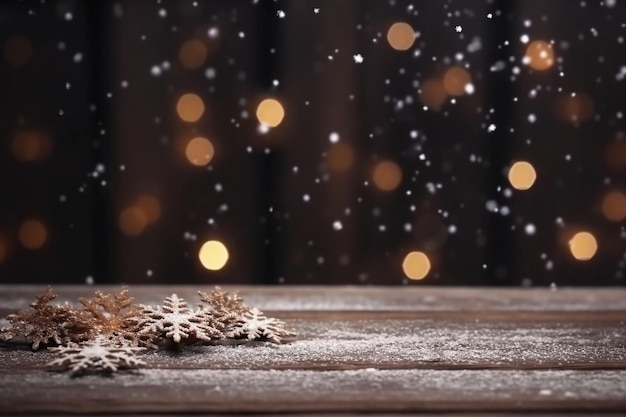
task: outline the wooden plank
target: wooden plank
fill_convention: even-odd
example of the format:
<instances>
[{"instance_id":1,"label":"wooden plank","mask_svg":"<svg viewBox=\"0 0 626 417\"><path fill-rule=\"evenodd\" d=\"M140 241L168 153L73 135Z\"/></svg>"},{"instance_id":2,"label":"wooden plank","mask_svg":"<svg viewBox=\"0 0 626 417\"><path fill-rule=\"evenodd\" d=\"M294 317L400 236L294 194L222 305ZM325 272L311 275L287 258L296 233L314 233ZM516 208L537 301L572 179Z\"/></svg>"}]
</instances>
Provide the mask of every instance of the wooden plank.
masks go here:
<instances>
[{"instance_id":1,"label":"wooden plank","mask_svg":"<svg viewBox=\"0 0 626 417\"><path fill-rule=\"evenodd\" d=\"M188 348L181 352L149 352L144 360L159 368L202 369L354 369L374 367L380 369L573 369L626 369L626 328L620 323L565 323L471 322L463 321L378 319L348 320L316 320L288 319L288 327L299 331L298 339L291 343L280 346L262 343L252 344L223 344L215 346L201 346ZM8 349L0 350L0 368L39 368L50 359L47 352L33 353Z\"/></svg>"},{"instance_id":2,"label":"wooden plank","mask_svg":"<svg viewBox=\"0 0 626 417\"><path fill-rule=\"evenodd\" d=\"M506 370L379 370L368 369L350 371L240 370L173 370L152 369L119 375L112 378L93 376L69 379L68 375L48 372L17 370L0 374L0 409L14 413L62 412L67 413L106 412L189 413L212 412L312 412L367 411L371 412L414 411L567 411L578 410L613 411L626 409L626 371L528 371Z\"/></svg>"},{"instance_id":3,"label":"wooden plank","mask_svg":"<svg viewBox=\"0 0 626 417\"><path fill-rule=\"evenodd\" d=\"M357 287L301 286L297 287L283 286L264 287L242 286L222 286L229 291L238 290L248 304L267 310L296 311L407 311L533 311L542 312L565 311L626 311L626 288L621 287L596 289L586 288L562 288L552 292L549 288L540 288L422 287L411 286L399 287ZM156 305L166 296L174 292L193 303L197 301L197 290L210 291L213 286L132 286L131 291L137 302ZM12 311L27 306L36 294L44 290L45 286L20 286L0 285L0 309ZM60 301L76 302L78 298L92 296L95 290L116 291L121 287L83 286L54 286Z\"/></svg>"}]
</instances>

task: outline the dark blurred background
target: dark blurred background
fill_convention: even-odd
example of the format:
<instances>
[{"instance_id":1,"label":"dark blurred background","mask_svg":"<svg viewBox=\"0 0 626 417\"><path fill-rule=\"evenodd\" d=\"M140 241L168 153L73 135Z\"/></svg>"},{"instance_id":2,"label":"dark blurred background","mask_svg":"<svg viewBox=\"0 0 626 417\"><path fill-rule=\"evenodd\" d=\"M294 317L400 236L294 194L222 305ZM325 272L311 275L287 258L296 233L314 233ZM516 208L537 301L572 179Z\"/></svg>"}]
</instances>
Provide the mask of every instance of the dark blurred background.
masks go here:
<instances>
[{"instance_id":1,"label":"dark blurred background","mask_svg":"<svg viewBox=\"0 0 626 417\"><path fill-rule=\"evenodd\" d=\"M624 114L626 71L626 5L624 1L498 0L403 1L355 0L115 0L6 0L0 4L0 283L450 284L465 285L622 285L626 259L626 144Z\"/></svg>"}]
</instances>

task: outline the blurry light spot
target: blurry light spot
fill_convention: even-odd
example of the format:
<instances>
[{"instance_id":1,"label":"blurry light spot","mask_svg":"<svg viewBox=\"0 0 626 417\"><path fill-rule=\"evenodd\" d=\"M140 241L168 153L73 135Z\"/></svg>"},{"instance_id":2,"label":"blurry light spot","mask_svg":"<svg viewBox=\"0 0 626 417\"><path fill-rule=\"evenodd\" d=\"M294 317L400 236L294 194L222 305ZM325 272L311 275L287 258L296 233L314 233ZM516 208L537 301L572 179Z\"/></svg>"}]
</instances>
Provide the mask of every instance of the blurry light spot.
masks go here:
<instances>
[{"instance_id":1,"label":"blurry light spot","mask_svg":"<svg viewBox=\"0 0 626 417\"><path fill-rule=\"evenodd\" d=\"M208 241L203 244L199 252L199 259L204 268L211 270L219 270L223 268L227 262L229 257L229 253L225 245L219 241L214 240Z\"/></svg>"},{"instance_id":2,"label":"blurry light spot","mask_svg":"<svg viewBox=\"0 0 626 417\"><path fill-rule=\"evenodd\" d=\"M197 137L192 139L188 142L185 150L185 154L188 160L192 165L199 166L205 166L209 164L212 159L214 155L214 148L211 142L207 139L203 137Z\"/></svg>"},{"instance_id":3,"label":"blurry light spot","mask_svg":"<svg viewBox=\"0 0 626 417\"><path fill-rule=\"evenodd\" d=\"M394 49L402 51L407 50L412 46L415 40L416 36L414 29L408 24L404 22L396 22L389 27L387 34L387 39L391 47Z\"/></svg>"},{"instance_id":4,"label":"blurry light spot","mask_svg":"<svg viewBox=\"0 0 626 417\"><path fill-rule=\"evenodd\" d=\"M32 56L32 45L29 39L21 36L13 36L6 41L4 50L5 58L9 64L15 67L20 67L26 65L30 60Z\"/></svg>"},{"instance_id":5,"label":"blurry light spot","mask_svg":"<svg viewBox=\"0 0 626 417\"><path fill-rule=\"evenodd\" d=\"M601 208L603 214L608 220L616 222L620 222L626 218L626 195L619 191L612 191L605 195L604 199L603 199Z\"/></svg>"},{"instance_id":6,"label":"blurry light spot","mask_svg":"<svg viewBox=\"0 0 626 417\"><path fill-rule=\"evenodd\" d=\"M17 132L13 138L11 145L12 153L16 159L22 162L32 162L44 159L48 156L52 149L52 139L46 132L34 130L25 130Z\"/></svg>"},{"instance_id":7,"label":"blurry light spot","mask_svg":"<svg viewBox=\"0 0 626 417\"><path fill-rule=\"evenodd\" d=\"M161 205L158 199L151 195L144 194L139 197L136 202L135 207L136 208L143 212L144 216L148 223L152 223L159 219L161 215Z\"/></svg>"},{"instance_id":8,"label":"blurry light spot","mask_svg":"<svg viewBox=\"0 0 626 417\"><path fill-rule=\"evenodd\" d=\"M202 116L205 110L204 101L197 95L192 93L188 93L181 96L178 101L176 106L177 112L179 116L183 121L190 122L195 122L199 120Z\"/></svg>"},{"instance_id":9,"label":"blurry light spot","mask_svg":"<svg viewBox=\"0 0 626 417\"><path fill-rule=\"evenodd\" d=\"M524 161L518 161L513 164L509 170L508 175L509 182L511 183L512 187L518 190L527 190L531 188L535 182L537 177L536 172L532 164L528 162Z\"/></svg>"},{"instance_id":10,"label":"blurry light spot","mask_svg":"<svg viewBox=\"0 0 626 417\"><path fill-rule=\"evenodd\" d=\"M184 67L190 69L197 69L203 65L208 55L208 49L201 40L193 39L183 43L179 51L179 60Z\"/></svg>"},{"instance_id":11,"label":"blurry light spot","mask_svg":"<svg viewBox=\"0 0 626 417\"><path fill-rule=\"evenodd\" d=\"M119 220L119 227L122 232L123 233L128 236L138 236L144 231L148 224L148 219L146 213L138 207L133 206L125 209L120 213Z\"/></svg>"},{"instance_id":12,"label":"blurry light spot","mask_svg":"<svg viewBox=\"0 0 626 417\"><path fill-rule=\"evenodd\" d=\"M331 146L327 154L327 162L330 169L335 172L346 172L353 166L354 162L354 154L353 150L351 146L347 144L342 142Z\"/></svg>"},{"instance_id":13,"label":"blurry light spot","mask_svg":"<svg viewBox=\"0 0 626 417\"><path fill-rule=\"evenodd\" d=\"M557 113L563 121L570 122L570 123L583 122L589 120L593 114L594 110L594 104L592 99L586 94L578 94L574 96L568 96L564 98L557 103Z\"/></svg>"},{"instance_id":14,"label":"blurry light spot","mask_svg":"<svg viewBox=\"0 0 626 417\"><path fill-rule=\"evenodd\" d=\"M429 258L424 252L414 251L407 254L404 259L402 265L403 271L408 278L414 280L420 280L426 277L429 272L431 268L431 264Z\"/></svg>"},{"instance_id":15,"label":"blurry light spot","mask_svg":"<svg viewBox=\"0 0 626 417\"><path fill-rule=\"evenodd\" d=\"M535 70L545 70L551 67L554 62L554 52L552 46L546 42L541 40L537 40L530 43L527 48L523 61L525 63Z\"/></svg>"},{"instance_id":16,"label":"blurry light spot","mask_svg":"<svg viewBox=\"0 0 626 417\"><path fill-rule=\"evenodd\" d=\"M572 254L575 259L583 261L590 260L594 256L597 251L598 247L597 242L595 238L591 233L583 231L575 234L569 241L569 248Z\"/></svg>"},{"instance_id":17,"label":"blurry light spot","mask_svg":"<svg viewBox=\"0 0 626 417\"><path fill-rule=\"evenodd\" d=\"M443 79L443 84L446 91L449 95L456 96L460 96L466 93L466 86L471 84L471 77L468 71L463 68L459 67L450 67L445 73Z\"/></svg>"},{"instance_id":18,"label":"blurry light spot","mask_svg":"<svg viewBox=\"0 0 626 417\"><path fill-rule=\"evenodd\" d=\"M18 233L18 238L21 244L26 248L35 250L41 248L45 243L47 239L47 231L44 225L41 221L34 219L30 219L25 221L20 225Z\"/></svg>"},{"instance_id":19,"label":"blurry light spot","mask_svg":"<svg viewBox=\"0 0 626 417\"><path fill-rule=\"evenodd\" d=\"M384 191L391 191L395 189L400 185L402 178L402 172L399 165L392 161L382 161L375 166L373 173L373 182L378 188Z\"/></svg>"},{"instance_id":20,"label":"blurry light spot","mask_svg":"<svg viewBox=\"0 0 626 417\"><path fill-rule=\"evenodd\" d=\"M1 236L0 239L0 264L6 259L8 252L8 246L4 239Z\"/></svg>"},{"instance_id":21,"label":"blurry light spot","mask_svg":"<svg viewBox=\"0 0 626 417\"><path fill-rule=\"evenodd\" d=\"M422 103L430 108L437 110L441 108L445 102L447 98L447 94L445 89L441 81L437 79L430 79L425 81L421 87L420 95L420 99Z\"/></svg>"},{"instance_id":22,"label":"blurry light spot","mask_svg":"<svg viewBox=\"0 0 626 417\"><path fill-rule=\"evenodd\" d=\"M626 168L626 142L620 141L613 141L607 146L605 154L606 161L609 167L614 170L621 170Z\"/></svg>"},{"instance_id":23,"label":"blurry light spot","mask_svg":"<svg viewBox=\"0 0 626 417\"><path fill-rule=\"evenodd\" d=\"M284 109L280 102L275 99L264 99L258 106L256 112L256 116L260 123L269 127L275 127L279 125L282 121L285 115Z\"/></svg>"}]
</instances>

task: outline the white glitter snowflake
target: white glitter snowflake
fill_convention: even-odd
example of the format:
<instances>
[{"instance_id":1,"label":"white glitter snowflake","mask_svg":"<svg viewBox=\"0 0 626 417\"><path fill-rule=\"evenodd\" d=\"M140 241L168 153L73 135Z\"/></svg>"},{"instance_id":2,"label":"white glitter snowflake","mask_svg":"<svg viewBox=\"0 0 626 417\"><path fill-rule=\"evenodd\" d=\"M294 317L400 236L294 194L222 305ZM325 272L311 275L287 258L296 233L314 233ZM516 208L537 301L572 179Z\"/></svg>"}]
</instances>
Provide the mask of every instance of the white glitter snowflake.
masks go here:
<instances>
[{"instance_id":1,"label":"white glitter snowflake","mask_svg":"<svg viewBox=\"0 0 626 417\"><path fill-rule=\"evenodd\" d=\"M98 338L93 341L80 344L71 343L70 345L47 349L56 354L58 358L48 363L47 366L54 367L60 367L66 370L70 370L72 374L76 374L88 371L103 371L114 372L120 369L136 368L140 366L146 365L146 363L135 356L137 352L143 350L143 348L125 346L121 347L112 345L110 341L102 338Z\"/></svg>"},{"instance_id":2,"label":"white glitter snowflake","mask_svg":"<svg viewBox=\"0 0 626 417\"><path fill-rule=\"evenodd\" d=\"M249 340L265 340L279 344L283 338L292 337L296 334L289 331L284 328L285 324L283 321L273 318L266 317L263 312L256 308L253 308L243 313L225 335L232 338L246 338Z\"/></svg>"},{"instance_id":3,"label":"white glitter snowflake","mask_svg":"<svg viewBox=\"0 0 626 417\"><path fill-rule=\"evenodd\" d=\"M178 345L183 339L192 343L198 340L210 341L211 340L222 338L223 334L218 323L214 321L209 311L202 309L191 310L183 299L174 294L164 300L163 306L156 307L148 306L143 306L141 315L136 324L137 332L140 336L144 335L149 336L154 340L164 337L171 340Z\"/></svg>"}]
</instances>

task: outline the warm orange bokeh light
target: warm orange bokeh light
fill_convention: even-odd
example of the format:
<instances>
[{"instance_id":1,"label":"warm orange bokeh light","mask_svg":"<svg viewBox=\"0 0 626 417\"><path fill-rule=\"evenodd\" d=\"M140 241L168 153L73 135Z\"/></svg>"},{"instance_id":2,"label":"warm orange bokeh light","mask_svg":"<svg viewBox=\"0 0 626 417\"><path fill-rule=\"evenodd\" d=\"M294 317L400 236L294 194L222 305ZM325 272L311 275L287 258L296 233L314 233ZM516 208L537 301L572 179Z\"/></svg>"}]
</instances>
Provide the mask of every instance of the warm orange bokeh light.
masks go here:
<instances>
[{"instance_id":1,"label":"warm orange bokeh light","mask_svg":"<svg viewBox=\"0 0 626 417\"><path fill-rule=\"evenodd\" d=\"M0 264L7 258L8 252L8 245L4 238L0 236Z\"/></svg>"},{"instance_id":2,"label":"warm orange bokeh light","mask_svg":"<svg viewBox=\"0 0 626 417\"><path fill-rule=\"evenodd\" d=\"M282 121L285 115L284 109L282 105L278 100L274 99L265 99L259 103L256 111L256 115L259 122L269 127L275 127L279 125Z\"/></svg>"},{"instance_id":3,"label":"warm orange bokeh light","mask_svg":"<svg viewBox=\"0 0 626 417\"><path fill-rule=\"evenodd\" d=\"M179 60L184 67L190 69L196 69L201 67L204 63L208 54L208 49L202 41L196 39L192 39L183 43L179 51Z\"/></svg>"},{"instance_id":4,"label":"warm orange bokeh light","mask_svg":"<svg viewBox=\"0 0 626 417\"><path fill-rule=\"evenodd\" d=\"M619 222L623 221L626 217L626 195L620 191L613 191L606 194L602 202L601 209L604 216L610 221Z\"/></svg>"},{"instance_id":5,"label":"warm orange bokeh light","mask_svg":"<svg viewBox=\"0 0 626 417\"><path fill-rule=\"evenodd\" d=\"M134 207L143 212L147 223L152 223L159 219L161 215L161 205L159 201L156 197L147 194L143 194L138 198Z\"/></svg>"},{"instance_id":6,"label":"warm orange bokeh light","mask_svg":"<svg viewBox=\"0 0 626 417\"><path fill-rule=\"evenodd\" d=\"M537 175L535 170L532 164L526 161L516 161L510 168L508 172L508 177L509 181L513 188L520 190L527 190L531 188L536 181Z\"/></svg>"},{"instance_id":7,"label":"warm orange bokeh light","mask_svg":"<svg viewBox=\"0 0 626 417\"><path fill-rule=\"evenodd\" d=\"M573 257L578 260L585 261L589 260L593 258L597 251L598 247L597 241L593 234L585 231L582 231L577 233L570 239L568 243L570 251Z\"/></svg>"},{"instance_id":8,"label":"warm orange bokeh light","mask_svg":"<svg viewBox=\"0 0 626 417\"><path fill-rule=\"evenodd\" d=\"M145 212L137 206L132 206L123 210L120 214L118 224L121 231L128 236L138 236L144 231L148 224L148 218Z\"/></svg>"},{"instance_id":9,"label":"warm orange bokeh light","mask_svg":"<svg viewBox=\"0 0 626 417\"><path fill-rule=\"evenodd\" d=\"M626 169L626 141L614 141L609 143L606 149L605 154L606 161L608 166L612 169L617 171L621 170Z\"/></svg>"},{"instance_id":10,"label":"warm orange bokeh light","mask_svg":"<svg viewBox=\"0 0 626 417\"><path fill-rule=\"evenodd\" d=\"M26 248L34 250L42 247L46 242L48 235L46 228L41 221L34 219L30 219L23 222L20 226L18 232L18 238L21 244Z\"/></svg>"},{"instance_id":11,"label":"warm orange bokeh light","mask_svg":"<svg viewBox=\"0 0 626 417\"><path fill-rule=\"evenodd\" d=\"M35 162L46 158L50 153L52 149L52 139L46 132L35 130L25 130L21 131L18 131L12 139L11 148L13 154L16 159L22 162Z\"/></svg>"},{"instance_id":12,"label":"warm orange bokeh light","mask_svg":"<svg viewBox=\"0 0 626 417\"><path fill-rule=\"evenodd\" d=\"M199 120L202 116L205 110L204 101L197 95L192 93L188 93L182 95L179 99L176 107L178 115L183 121L188 122L195 122Z\"/></svg>"},{"instance_id":13,"label":"warm orange bokeh light","mask_svg":"<svg viewBox=\"0 0 626 417\"><path fill-rule=\"evenodd\" d=\"M201 263L204 268L214 271L222 269L226 264L229 258L229 254L227 248L221 241L214 240L204 242L201 248L198 255Z\"/></svg>"},{"instance_id":14,"label":"warm orange bokeh light","mask_svg":"<svg viewBox=\"0 0 626 417\"><path fill-rule=\"evenodd\" d=\"M395 189L400 185L402 178L402 172L398 164L392 161L381 161L375 167L373 173L373 182L378 188L384 191L391 191Z\"/></svg>"},{"instance_id":15,"label":"warm orange bokeh light","mask_svg":"<svg viewBox=\"0 0 626 417\"><path fill-rule=\"evenodd\" d=\"M447 94L442 82L438 79L433 78L425 81L421 86L420 97L421 102L428 107L436 110L440 110L447 98Z\"/></svg>"},{"instance_id":16,"label":"warm orange bokeh light","mask_svg":"<svg viewBox=\"0 0 626 417\"><path fill-rule=\"evenodd\" d=\"M572 123L583 122L588 120L593 116L594 108L593 100L587 94L578 94L574 96L568 96L559 101L557 105L557 112L561 119L564 121Z\"/></svg>"},{"instance_id":17,"label":"warm orange bokeh light","mask_svg":"<svg viewBox=\"0 0 626 417\"><path fill-rule=\"evenodd\" d=\"M430 261L428 257L425 253L418 251L414 251L407 254L404 259L402 264L402 268L404 273L409 279L416 280L420 280L426 277L431 269L431 265Z\"/></svg>"},{"instance_id":18,"label":"warm orange bokeh light","mask_svg":"<svg viewBox=\"0 0 626 417\"><path fill-rule=\"evenodd\" d=\"M348 171L352 167L354 163L354 152L351 146L345 143L341 142L330 147L327 154L327 162L329 167L332 171L340 173Z\"/></svg>"},{"instance_id":19,"label":"warm orange bokeh light","mask_svg":"<svg viewBox=\"0 0 626 417\"><path fill-rule=\"evenodd\" d=\"M213 145L209 140L203 137L197 137L190 140L187 144L185 150L185 154L188 160L192 165L199 166L205 166L209 164L213 157L215 152Z\"/></svg>"},{"instance_id":20,"label":"warm orange bokeh light","mask_svg":"<svg viewBox=\"0 0 626 417\"><path fill-rule=\"evenodd\" d=\"M387 34L387 39L389 44L392 48L396 50L403 51L408 50L413 44L416 38L416 34L412 27L408 23L402 22L396 22L389 27Z\"/></svg>"},{"instance_id":21,"label":"warm orange bokeh light","mask_svg":"<svg viewBox=\"0 0 626 417\"><path fill-rule=\"evenodd\" d=\"M552 46L548 43L542 40L537 40L530 43L527 47L523 62L536 70L545 70L551 67L554 63L554 52Z\"/></svg>"},{"instance_id":22,"label":"warm orange bokeh light","mask_svg":"<svg viewBox=\"0 0 626 417\"><path fill-rule=\"evenodd\" d=\"M13 36L6 41L4 49L5 58L9 64L15 67L21 67L27 64L30 60L32 56L32 45L29 39L21 36Z\"/></svg>"},{"instance_id":23,"label":"warm orange bokeh light","mask_svg":"<svg viewBox=\"0 0 626 417\"><path fill-rule=\"evenodd\" d=\"M468 71L461 67L450 67L445 73L443 79L443 84L446 91L449 95L456 96L460 96L466 94L466 86L471 83L471 77Z\"/></svg>"}]
</instances>

